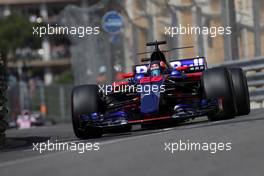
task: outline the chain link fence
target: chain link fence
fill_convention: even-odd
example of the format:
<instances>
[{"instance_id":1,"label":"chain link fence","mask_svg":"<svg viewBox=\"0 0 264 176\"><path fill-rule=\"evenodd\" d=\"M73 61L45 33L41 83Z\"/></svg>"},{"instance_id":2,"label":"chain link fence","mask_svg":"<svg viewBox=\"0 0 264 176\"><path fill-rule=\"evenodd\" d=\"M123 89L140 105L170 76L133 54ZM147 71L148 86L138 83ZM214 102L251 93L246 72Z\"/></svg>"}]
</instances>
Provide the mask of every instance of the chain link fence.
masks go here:
<instances>
[{"instance_id":1,"label":"chain link fence","mask_svg":"<svg viewBox=\"0 0 264 176\"><path fill-rule=\"evenodd\" d=\"M42 114L47 120L55 123L60 122L69 122L71 119L71 107L70 103L72 85L56 85L46 86L39 84L34 86L30 86L21 82L19 85L14 86L10 87L7 92L8 102L8 107L13 110L9 113L8 120L10 122L15 122L19 114L24 110L29 110L30 112L34 112Z\"/></svg>"}]
</instances>

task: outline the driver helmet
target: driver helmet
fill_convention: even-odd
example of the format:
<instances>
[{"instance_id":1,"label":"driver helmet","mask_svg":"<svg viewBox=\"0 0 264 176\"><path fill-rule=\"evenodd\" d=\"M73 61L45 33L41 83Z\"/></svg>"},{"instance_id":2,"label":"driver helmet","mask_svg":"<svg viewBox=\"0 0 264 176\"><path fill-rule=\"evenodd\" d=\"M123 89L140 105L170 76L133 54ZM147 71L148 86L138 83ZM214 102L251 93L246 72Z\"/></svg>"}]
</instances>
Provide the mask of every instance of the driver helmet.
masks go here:
<instances>
[{"instance_id":1,"label":"driver helmet","mask_svg":"<svg viewBox=\"0 0 264 176\"><path fill-rule=\"evenodd\" d=\"M159 76L160 74L160 65L158 63L154 63L150 65L150 75L153 76Z\"/></svg>"}]
</instances>

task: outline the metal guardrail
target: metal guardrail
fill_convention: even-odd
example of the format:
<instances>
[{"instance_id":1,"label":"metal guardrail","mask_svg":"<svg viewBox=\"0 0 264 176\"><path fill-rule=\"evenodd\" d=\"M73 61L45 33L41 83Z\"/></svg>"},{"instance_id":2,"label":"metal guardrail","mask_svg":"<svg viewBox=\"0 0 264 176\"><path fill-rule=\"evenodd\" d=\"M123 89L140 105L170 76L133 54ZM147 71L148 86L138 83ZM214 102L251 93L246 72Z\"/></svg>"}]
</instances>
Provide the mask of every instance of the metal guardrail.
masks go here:
<instances>
[{"instance_id":1,"label":"metal guardrail","mask_svg":"<svg viewBox=\"0 0 264 176\"><path fill-rule=\"evenodd\" d=\"M221 65L222 66L236 67L240 67L245 71L247 78L249 89L250 94L251 106L253 108L264 108L264 56L260 57L259 57L251 59L234 61L227 62ZM220 66L220 65L213 65L216 66Z\"/></svg>"}]
</instances>

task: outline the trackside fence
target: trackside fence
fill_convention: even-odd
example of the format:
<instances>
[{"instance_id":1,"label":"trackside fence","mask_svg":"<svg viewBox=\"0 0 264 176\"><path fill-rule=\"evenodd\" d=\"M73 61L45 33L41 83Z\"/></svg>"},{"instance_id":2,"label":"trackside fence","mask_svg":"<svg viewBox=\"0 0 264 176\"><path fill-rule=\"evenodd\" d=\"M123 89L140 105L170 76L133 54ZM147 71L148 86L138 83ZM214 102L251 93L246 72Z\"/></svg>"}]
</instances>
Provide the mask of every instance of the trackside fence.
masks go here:
<instances>
[{"instance_id":1,"label":"trackside fence","mask_svg":"<svg viewBox=\"0 0 264 176\"><path fill-rule=\"evenodd\" d=\"M34 113L39 113L43 115L48 121L56 123L59 122L69 122L71 119L71 106L70 104L72 85L54 85L46 86L42 84L31 86L27 84L21 83L15 86L10 86L7 92L8 103L7 103L9 111L8 117L8 121L15 121L18 115L24 110L28 110Z\"/></svg>"}]
</instances>

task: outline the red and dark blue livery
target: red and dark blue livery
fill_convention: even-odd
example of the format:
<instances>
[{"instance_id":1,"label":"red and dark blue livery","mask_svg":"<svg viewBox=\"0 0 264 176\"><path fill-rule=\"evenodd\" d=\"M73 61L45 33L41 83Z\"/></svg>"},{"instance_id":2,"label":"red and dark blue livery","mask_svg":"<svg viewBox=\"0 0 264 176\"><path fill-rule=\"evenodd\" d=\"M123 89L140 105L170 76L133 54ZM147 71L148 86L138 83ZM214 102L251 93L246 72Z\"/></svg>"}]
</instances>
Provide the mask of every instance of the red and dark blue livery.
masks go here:
<instances>
[{"instance_id":1,"label":"red and dark blue livery","mask_svg":"<svg viewBox=\"0 0 264 176\"><path fill-rule=\"evenodd\" d=\"M118 129L123 131L127 131L131 129L131 125L138 124L182 122L202 116L206 116L212 121L228 119L237 116L249 114L250 110L249 96L247 82L245 75L241 68L230 68L224 67L208 68L205 57L186 58L186 59L167 61L164 53L169 51L163 51L159 49L159 45L166 44L166 40L147 43L147 46L153 46L155 47L151 54L150 58L145 58L141 60L148 63L133 66L133 73L122 74L124 80L120 82L115 82L107 89L103 89L107 86L89 85L85 85L75 86L72 92L72 121L74 131L77 137L82 139L98 137L112 129ZM173 48L173 50L182 48Z\"/></svg>"}]
</instances>

